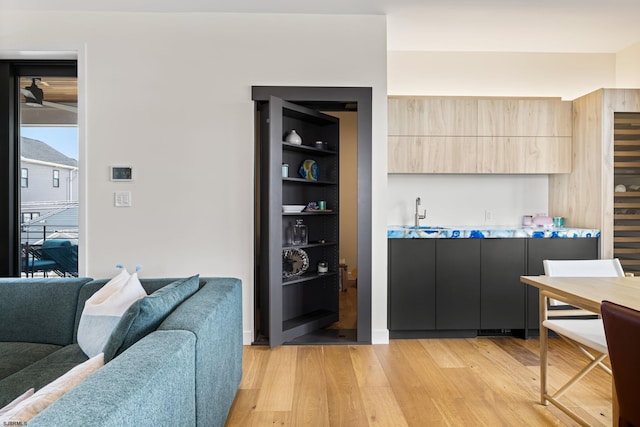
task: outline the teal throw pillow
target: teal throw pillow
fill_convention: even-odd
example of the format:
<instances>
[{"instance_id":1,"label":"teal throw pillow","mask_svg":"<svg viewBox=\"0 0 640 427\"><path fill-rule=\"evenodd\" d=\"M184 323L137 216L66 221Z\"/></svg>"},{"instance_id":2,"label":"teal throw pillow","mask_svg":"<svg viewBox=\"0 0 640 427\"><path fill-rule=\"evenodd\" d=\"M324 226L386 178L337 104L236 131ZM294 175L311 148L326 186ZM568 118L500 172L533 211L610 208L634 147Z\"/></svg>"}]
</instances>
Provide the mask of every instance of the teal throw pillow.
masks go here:
<instances>
[{"instance_id":1,"label":"teal throw pillow","mask_svg":"<svg viewBox=\"0 0 640 427\"><path fill-rule=\"evenodd\" d=\"M162 322L174 309L198 290L199 286L199 274L194 276L176 281L161 288L155 292L133 303L123 315L118 324L112 333L103 350L106 363L127 349L145 336L157 329Z\"/></svg>"}]
</instances>

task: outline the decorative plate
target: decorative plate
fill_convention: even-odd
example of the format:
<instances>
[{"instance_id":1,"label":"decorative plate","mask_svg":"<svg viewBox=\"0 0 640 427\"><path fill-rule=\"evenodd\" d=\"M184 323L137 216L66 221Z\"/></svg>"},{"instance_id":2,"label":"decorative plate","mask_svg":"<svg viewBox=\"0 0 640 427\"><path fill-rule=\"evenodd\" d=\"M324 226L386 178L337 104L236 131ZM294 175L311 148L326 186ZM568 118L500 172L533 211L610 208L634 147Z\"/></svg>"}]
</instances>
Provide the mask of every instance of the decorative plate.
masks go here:
<instances>
[{"instance_id":1,"label":"decorative plate","mask_svg":"<svg viewBox=\"0 0 640 427\"><path fill-rule=\"evenodd\" d=\"M317 163L313 160L309 160L307 159L302 162L299 169L299 173L301 177L306 179L315 181L318 180L319 174L319 169Z\"/></svg>"},{"instance_id":2,"label":"decorative plate","mask_svg":"<svg viewBox=\"0 0 640 427\"><path fill-rule=\"evenodd\" d=\"M282 274L284 279L301 275L309 268L309 258L306 252L301 249L293 248L283 250L283 260L282 265L283 272Z\"/></svg>"}]
</instances>

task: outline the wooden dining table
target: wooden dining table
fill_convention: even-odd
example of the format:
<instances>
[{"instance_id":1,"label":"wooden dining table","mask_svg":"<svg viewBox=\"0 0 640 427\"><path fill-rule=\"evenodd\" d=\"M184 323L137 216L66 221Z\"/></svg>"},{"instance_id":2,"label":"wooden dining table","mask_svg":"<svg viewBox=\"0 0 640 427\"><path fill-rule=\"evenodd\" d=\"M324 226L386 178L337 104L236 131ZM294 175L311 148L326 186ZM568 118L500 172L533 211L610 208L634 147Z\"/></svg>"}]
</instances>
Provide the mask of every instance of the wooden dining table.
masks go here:
<instances>
[{"instance_id":1,"label":"wooden dining table","mask_svg":"<svg viewBox=\"0 0 640 427\"><path fill-rule=\"evenodd\" d=\"M535 287L540 290L540 338L541 352L547 352L547 334L543 332L542 322L547 318L547 299L552 298L600 315L601 302L605 300L640 311L640 277L560 277L538 276L521 276L521 282ZM618 415L618 403L612 378L612 417L613 425L617 425ZM543 394L542 399L544 404L545 398Z\"/></svg>"}]
</instances>

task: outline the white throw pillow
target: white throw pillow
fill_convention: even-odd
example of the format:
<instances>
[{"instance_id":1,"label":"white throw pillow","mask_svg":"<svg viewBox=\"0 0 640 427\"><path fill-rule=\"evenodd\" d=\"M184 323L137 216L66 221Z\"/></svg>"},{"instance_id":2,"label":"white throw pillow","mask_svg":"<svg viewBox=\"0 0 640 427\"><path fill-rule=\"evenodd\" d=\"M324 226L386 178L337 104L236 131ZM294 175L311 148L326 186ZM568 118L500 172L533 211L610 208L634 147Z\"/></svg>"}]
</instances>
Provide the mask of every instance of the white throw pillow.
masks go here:
<instances>
[{"instance_id":1,"label":"white throw pillow","mask_svg":"<svg viewBox=\"0 0 640 427\"><path fill-rule=\"evenodd\" d=\"M0 417L0 425L18 425L26 425L26 423L54 402L68 391L77 385L89 375L104 365L103 354L101 353L96 356L77 366L72 369L65 374L39 390L29 398L20 402L12 409Z\"/></svg>"},{"instance_id":2,"label":"white throw pillow","mask_svg":"<svg viewBox=\"0 0 640 427\"><path fill-rule=\"evenodd\" d=\"M18 405L19 403L32 396L33 396L34 392L35 392L34 388L31 388L4 407L0 409L0 416L1 416L8 412Z\"/></svg>"},{"instance_id":3,"label":"white throw pillow","mask_svg":"<svg viewBox=\"0 0 640 427\"><path fill-rule=\"evenodd\" d=\"M88 357L92 357L102 352L104 347L110 336L123 314L132 303L147 295L138 278L137 271L132 276L124 270L106 284L86 301L80 320L78 328L77 339L79 346Z\"/></svg>"}]
</instances>

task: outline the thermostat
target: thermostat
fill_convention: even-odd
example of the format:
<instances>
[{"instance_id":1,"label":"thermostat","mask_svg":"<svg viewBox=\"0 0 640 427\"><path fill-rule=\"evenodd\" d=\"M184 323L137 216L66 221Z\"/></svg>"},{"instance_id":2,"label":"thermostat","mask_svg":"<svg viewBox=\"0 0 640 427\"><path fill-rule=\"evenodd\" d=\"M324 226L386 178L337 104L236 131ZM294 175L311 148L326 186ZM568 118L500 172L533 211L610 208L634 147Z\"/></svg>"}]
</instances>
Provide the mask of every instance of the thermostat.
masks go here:
<instances>
[{"instance_id":1,"label":"thermostat","mask_svg":"<svg viewBox=\"0 0 640 427\"><path fill-rule=\"evenodd\" d=\"M133 181L133 170L131 166L110 166L110 179L113 181Z\"/></svg>"}]
</instances>

